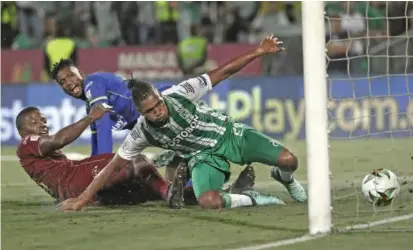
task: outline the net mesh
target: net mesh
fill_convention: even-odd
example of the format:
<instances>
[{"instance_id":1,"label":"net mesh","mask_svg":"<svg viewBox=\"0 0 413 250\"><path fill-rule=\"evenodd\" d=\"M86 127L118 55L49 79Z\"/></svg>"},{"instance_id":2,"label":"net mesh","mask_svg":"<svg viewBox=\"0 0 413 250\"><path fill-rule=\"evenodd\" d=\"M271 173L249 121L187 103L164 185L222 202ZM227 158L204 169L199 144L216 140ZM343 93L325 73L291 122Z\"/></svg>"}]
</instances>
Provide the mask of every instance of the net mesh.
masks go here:
<instances>
[{"instance_id":1,"label":"net mesh","mask_svg":"<svg viewBox=\"0 0 413 250\"><path fill-rule=\"evenodd\" d=\"M357 230L380 231L413 231L413 78L413 57L412 3L406 2L343 2L326 4L326 23L327 39L326 52L327 64L330 149L333 214L334 227L342 231ZM384 207L379 207L366 202L361 191L361 182L364 176L375 168L386 168L392 171L398 176L401 187L401 191L392 204ZM362 224L354 227L344 226Z\"/></svg>"}]
</instances>

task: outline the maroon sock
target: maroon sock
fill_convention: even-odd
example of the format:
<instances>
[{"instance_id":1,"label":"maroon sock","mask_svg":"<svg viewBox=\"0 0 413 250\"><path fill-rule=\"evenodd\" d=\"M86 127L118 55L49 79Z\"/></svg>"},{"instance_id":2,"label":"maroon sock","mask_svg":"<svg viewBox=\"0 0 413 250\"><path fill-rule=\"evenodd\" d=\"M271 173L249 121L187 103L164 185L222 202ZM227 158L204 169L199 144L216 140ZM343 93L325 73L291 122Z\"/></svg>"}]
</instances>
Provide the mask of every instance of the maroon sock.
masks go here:
<instances>
[{"instance_id":1,"label":"maroon sock","mask_svg":"<svg viewBox=\"0 0 413 250\"><path fill-rule=\"evenodd\" d=\"M168 194L168 191L169 183L162 178L163 177L156 175L158 174L150 174L146 179L147 182L151 187L153 189L160 194L163 199L166 199Z\"/></svg>"},{"instance_id":2,"label":"maroon sock","mask_svg":"<svg viewBox=\"0 0 413 250\"><path fill-rule=\"evenodd\" d=\"M165 199L167 198L169 183L164 179L163 178L158 171L153 165L148 165L144 167L141 167L139 171L141 175L143 178L152 189L158 193L159 193L162 198Z\"/></svg>"}]
</instances>

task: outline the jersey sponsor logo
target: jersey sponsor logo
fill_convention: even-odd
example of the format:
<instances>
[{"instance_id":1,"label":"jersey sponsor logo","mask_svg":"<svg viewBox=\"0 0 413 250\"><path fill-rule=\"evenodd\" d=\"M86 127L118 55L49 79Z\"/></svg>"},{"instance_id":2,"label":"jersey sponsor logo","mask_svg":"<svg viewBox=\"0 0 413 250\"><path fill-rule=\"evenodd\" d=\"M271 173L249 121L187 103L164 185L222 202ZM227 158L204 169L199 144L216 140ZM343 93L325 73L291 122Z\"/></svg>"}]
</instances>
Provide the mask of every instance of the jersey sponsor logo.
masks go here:
<instances>
[{"instance_id":1,"label":"jersey sponsor logo","mask_svg":"<svg viewBox=\"0 0 413 250\"><path fill-rule=\"evenodd\" d=\"M193 130L197 128L199 120L199 117L195 115L189 124L190 125L183 130L176 136L170 141L166 143L171 147L178 145L179 145L180 142L192 134ZM164 148L168 147L165 145L163 145Z\"/></svg>"},{"instance_id":2,"label":"jersey sponsor logo","mask_svg":"<svg viewBox=\"0 0 413 250\"><path fill-rule=\"evenodd\" d=\"M183 86L181 87L185 89L187 93L195 93L195 91L191 84L190 84L187 82L186 82L180 86Z\"/></svg>"},{"instance_id":3,"label":"jersey sponsor logo","mask_svg":"<svg viewBox=\"0 0 413 250\"><path fill-rule=\"evenodd\" d=\"M113 130L122 130L125 125L126 127L127 122L122 116L118 115L117 114L117 119L116 123L112 127ZM107 107L103 106L106 108L107 108ZM109 107L111 106L107 106Z\"/></svg>"}]
</instances>

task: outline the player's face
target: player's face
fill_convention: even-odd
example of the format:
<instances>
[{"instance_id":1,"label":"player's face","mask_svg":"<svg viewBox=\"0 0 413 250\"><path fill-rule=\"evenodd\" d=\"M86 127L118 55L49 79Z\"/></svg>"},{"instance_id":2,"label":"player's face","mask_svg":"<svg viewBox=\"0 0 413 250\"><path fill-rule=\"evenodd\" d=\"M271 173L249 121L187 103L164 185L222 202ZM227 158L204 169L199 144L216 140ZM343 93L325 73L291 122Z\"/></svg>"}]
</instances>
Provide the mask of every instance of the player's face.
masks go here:
<instances>
[{"instance_id":1,"label":"player's face","mask_svg":"<svg viewBox=\"0 0 413 250\"><path fill-rule=\"evenodd\" d=\"M40 135L48 135L49 133L49 129L47 125L47 120L45 116L38 111L34 111L27 117L26 124L26 129L29 134Z\"/></svg>"},{"instance_id":2,"label":"player's face","mask_svg":"<svg viewBox=\"0 0 413 250\"><path fill-rule=\"evenodd\" d=\"M57 75L57 81L64 91L69 95L73 97L78 98L82 96L83 94L83 78L82 76L77 68L72 66L73 67L66 67L60 70Z\"/></svg>"},{"instance_id":3,"label":"player's face","mask_svg":"<svg viewBox=\"0 0 413 250\"><path fill-rule=\"evenodd\" d=\"M157 91L150 96L143 101L141 103L139 109L142 115L148 120L154 123L160 124L165 123L168 119L169 115L167 107L163 99L159 94Z\"/></svg>"}]
</instances>

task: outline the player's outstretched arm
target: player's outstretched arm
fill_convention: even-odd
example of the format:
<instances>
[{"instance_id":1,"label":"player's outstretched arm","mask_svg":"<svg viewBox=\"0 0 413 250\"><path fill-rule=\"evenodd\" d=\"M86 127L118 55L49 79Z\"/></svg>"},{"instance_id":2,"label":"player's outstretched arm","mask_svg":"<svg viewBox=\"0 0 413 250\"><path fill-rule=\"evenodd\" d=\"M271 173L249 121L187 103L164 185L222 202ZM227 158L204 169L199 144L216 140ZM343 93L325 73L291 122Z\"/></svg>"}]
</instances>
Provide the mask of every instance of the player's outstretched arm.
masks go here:
<instances>
[{"instance_id":1,"label":"player's outstretched arm","mask_svg":"<svg viewBox=\"0 0 413 250\"><path fill-rule=\"evenodd\" d=\"M87 188L76 198L67 199L59 204L58 208L63 211L76 211L81 209L92 201L95 196L104 186L108 182L115 171L124 167L128 165L131 162L122 158L118 155L115 156L99 173L93 180Z\"/></svg>"},{"instance_id":2,"label":"player's outstretched arm","mask_svg":"<svg viewBox=\"0 0 413 250\"><path fill-rule=\"evenodd\" d=\"M209 75L212 85L213 86L226 79L240 70L255 59L264 55L269 54L276 53L285 49L279 46L283 43L272 35L266 37L257 48L239 56L232 59L224 64L213 70L207 73Z\"/></svg>"},{"instance_id":3,"label":"player's outstretched arm","mask_svg":"<svg viewBox=\"0 0 413 250\"><path fill-rule=\"evenodd\" d=\"M43 136L39 144L39 149L41 154L44 155L53 151L61 149L75 140L95 121L101 117L107 112L111 112L110 107L101 105L95 105L89 113L89 115L80 120L75 123L68 126L62 129L55 134L50 136Z\"/></svg>"},{"instance_id":4,"label":"player's outstretched arm","mask_svg":"<svg viewBox=\"0 0 413 250\"><path fill-rule=\"evenodd\" d=\"M111 177L116 170L121 169L125 167L137 157L149 144L145 137L139 129L139 123L134 128L125 139L125 140L120 147L117 154L115 156L94 179L85 191L78 197L73 199L68 199L58 205L59 209L63 211L70 210L79 210L93 200L98 191L104 187Z\"/></svg>"}]
</instances>

